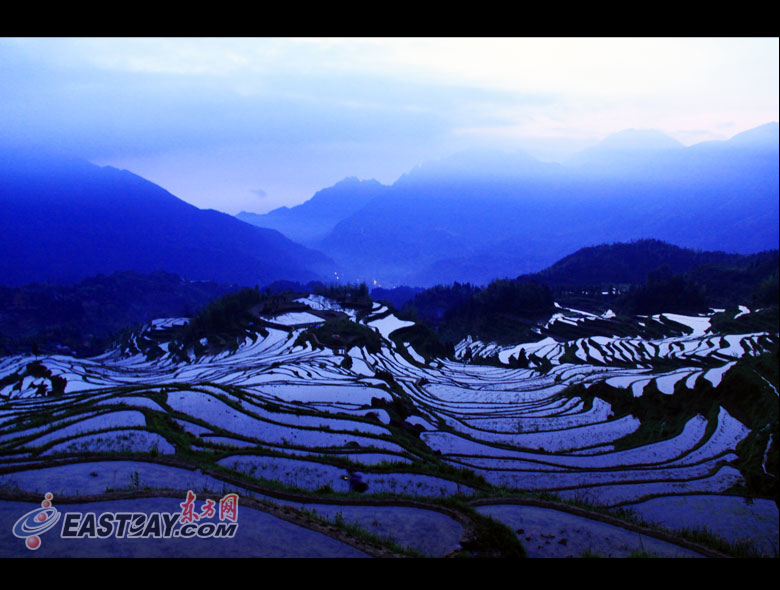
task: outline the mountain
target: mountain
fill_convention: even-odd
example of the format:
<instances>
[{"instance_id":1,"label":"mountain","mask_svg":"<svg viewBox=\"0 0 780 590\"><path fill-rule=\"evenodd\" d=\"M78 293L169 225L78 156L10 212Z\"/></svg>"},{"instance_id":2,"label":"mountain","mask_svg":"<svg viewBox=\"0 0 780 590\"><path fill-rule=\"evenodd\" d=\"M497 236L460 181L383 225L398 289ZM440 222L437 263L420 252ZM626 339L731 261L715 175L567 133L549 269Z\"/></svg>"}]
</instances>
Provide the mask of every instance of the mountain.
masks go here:
<instances>
[{"instance_id":1,"label":"mountain","mask_svg":"<svg viewBox=\"0 0 780 590\"><path fill-rule=\"evenodd\" d=\"M442 159L426 162L400 177L395 185L414 184L423 184L427 181L436 183L440 178L445 177L468 183L476 179L493 180L503 179L504 180L555 175L561 169L559 164L542 162L522 151L507 152L493 149L471 149L456 153Z\"/></svg>"},{"instance_id":2,"label":"mountain","mask_svg":"<svg viewBox=\"0 0 780 590\"><path fill-rule=\"evenodd\" d=\"M546 322L552 314L569 307L587 311L578 313L591 316L590 329L602 330L601 335L610 336L640 328L620 325L621 320L605 323L610 317L640 314L649 315L665 312L691 314L708 313L713 307L736 310L739 305L753 308L773 308L759 317L757 313L750 317L760 323L751 324L755 330L777 329L777 299L780 252L775 250L748 255L732 254L714 251L697 251L654 240L642 240L637 242L606 244L580 249L538 273L491 281L484 287L463 283L436 286L417 292L395 304L403 319L427 322L443 342L453 344L468 336L506 344L523 339L537 340L555 333L561 335L561 326L548 330L554 322ZM570 321L563 331L571 337L577 338L571 326L578 323ZM544 318L545 328L540 332L539 317Z\"/></svg>"},{"instance_id":3,"label":"mountain","mask_svg":"<svg viewBox=\"0 0 780 590\"><path fill-rule=\"evenodd\" d=\"M779 148L778 143L778 137L780 126L779 122L770 122L763 125L745 131L737 134L728 140L714 141L703 142L691 147L695 149L708 149L731 146L738 146L744 149L758 151L777 152Z\"/></svg>"},{"instance_id":4,"label":"mountain","mask_svg":"<svg viewBox=\"0 0 780 590\"><path fill-rule=\"evenodd\" d=\"M313 244L325 237L335 226L340 221L367 205L371 200L382 195L389 188L375 180L361 180L350 176L330 187L318 191L312 198L301 204L291 208L283 207L273 210L266 214L242 212L235 217L245 222L256 226L277 230L292 240L305 244Z\"/></svg>"},{"instance_id":5,"label":"mountain","mask_svg":"<svg viewBox=\"0 0 780 590\"><path fill-rule=\"evenodd\" d=\"M619 151L623 152L636 151L659 151L673 149L680 149L684 147L681 143L662 132L657 130L647 129L627 129L610 135L605 138L594 148L590 148L584 151L590 152L597 151Z\"/></svg>"},{"instance_id":6,"label":"mountain","mask_svg":"<svg viewBox=\"0 0 780 590\"><path fill-rule=\"evenodd\" d=\"M512 154L499 159L476 151L420 166L399 178L383 195L341 222L317 246L358 278L409 284L412 276L443 259L465 259L494 244L497 239L518 233L529 233L537 222L527 214L532 212L545 217L554 214L568 198L567 181L557 174L558 165L541 163L524 154ZM574 205L570 215L585 213Z\"/></svg>"},{"instance_id":7,"label":"mountain","mask_svg":"<svg viewBox=\"0 0 780 590\"><path fill-rule=\"evenodd\" d=\"M162 188L134 174L108 166L100 167L76 158L5 149L0 151L0 241L0 284L19 285L32 282L70 283L100 273L130 270L146 273L161 270L174 273L191 280L209 280L250 285L265 284L280 279L309 281L331 273L333 262L321 253L292 242L277 231L257 228L218 211L199 209L177 198Z\"/></svg>"},{"instance_id":8,"label":"mountain","mask_svg":"<svg viewBox=\"0 0 780 590\"><path fill-rule=\"evenodd\" d=\"M656 240L649 239L626 243L605 244L583 248L563 258L542 271L521 277L556 285L617 284L639 283L645 280L648 273L666 264L672 272L680 273L705 264L726 265L734 265L743 264L749 257L743 255L712 251L697 251Z\"/></svg>"},{"instance_id":9,"label":"mountain","mask_svg":"<svg viewBox=\"0 0 780 590\"><path fill-rule=\"evenodd\" d=\"M472 152L429 163L412 170L361 209L340 221L316 247L332 257L346 276L390 286L397 284L424 286L455 281L484 284L493 278L510 277L543 269L569 253L594 244L655 238L688 248L749 254L778 247L778 125L770 124L716 144L685 147L660 133L632 131L612 136L575 161L562 165L541 163L524 154L501 155Z\"/></svg>"},{"instance_id":10,"label":"mountain","mask_svg":"<svg viewBox=\"0 0 780 590\"><path fill-rule=\"evenodd\" d=\"M540 272L519 276L517 280L538 282L555 287L558 292L573 292L587 290L599 292L610 286L638 285L655 282L659 291L674 291L670 286L675 276L678 284L686 283L703 289L702 297L710 307L734 307L738 305L763 306L777 304L776 287L780 267L780 253L777 249L746 255L684 248L656 240L640 240L629 243L604 244L581 249L567 256Z\"/></svg>"},{"instance_id":11,"label":"mountain","mask_svg":"<svg viewBox=\"0 0 780 590\"><path fill-rule=\"evenodd\" d=\"M685 148L681 143L660 131L647 129L629 129L609 135L596 145L578 152L568 159L567 165L589 176L610 177L638 174L645 170L659 166L667 166L668 162L678 158Z\"/></svg>"}]
</instances>

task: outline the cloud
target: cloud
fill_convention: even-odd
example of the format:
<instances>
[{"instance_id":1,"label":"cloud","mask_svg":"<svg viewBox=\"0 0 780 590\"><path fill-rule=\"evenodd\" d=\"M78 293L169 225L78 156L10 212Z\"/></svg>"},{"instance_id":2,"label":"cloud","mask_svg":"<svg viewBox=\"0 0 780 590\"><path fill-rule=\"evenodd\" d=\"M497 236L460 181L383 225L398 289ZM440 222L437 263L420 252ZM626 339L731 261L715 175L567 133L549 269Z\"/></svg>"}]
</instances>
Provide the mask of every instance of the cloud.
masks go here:
<instances>
[{"instance_id":1,"label":"cloud","mask_svg":"<svg viewBox=\"0 0 780 590\"><path fill-rule=\"evenodd\" d=\"M212 146L265 143L294 145L318 142L370 142L391 138L400 149L425 142L443 142L456 130L468 130L469 136L562 136L547 125L550 121L588 136L602 136L629 127L655 127L669 132L683 128L712 128L723 120L738 120L739 130L777 119L777 71L776 40L754 39L400 39L219 39L87 39L59 39L0 39L0 135L44 143L51 140L84 152L84 156L135 155ZM744 103L743 114L736 119L728 111Z\"/></svg>"},{"instance_id":2,"label":"cloud","mask_svg":"<svg viewBox=\"0 0 780 590\"><path fill-rule=\"evenodd\" d=\"M254 189L250 191L250 192L254 194L258 197L262 199L268 196L268 194L265 190L261 189Z\"/></svg>"},{"instance_id":3,"label":"cloud","mask_svg":"<svg viewBox=\"0 0 780 590\"><path fill-rule=\"evenodd\" d=\"M500 97L467 89L440 88L424 83L392 83L379 75L325 74L316 71L299 78L283 71L261 72L228 69L215 75L213 62L202 73L193 66L181 66L182 73L171 73L161 66L136 67L131 55L117 67L95 67L91 62L71 56L66 68L44 48L55 54L52 39L25 54L18 45L0 41L0 133L6 141L23 141L39 145L55 143L88 158L129 156L208 147L258 143L295 145L322 142L370 142L389 137L405 143L417 143L444 136L465 102L487 94L496 102ZM115 63L113 57L99 63Z\"/></svg>"},{"instance_id":4,"label":"cloud","mask_svg":"<svg viewBox=\"0 0 780 590\"><path fill-rule=\"evenodd\" d=\"M262 206L293 204L348 175L389 182L421 162L482 144L504 145L510 149L532 145L552 154L630 127L655 128L666 132L712 129L713 137L733 134L778 118L777 39L548 39L410 38L198 39L0 38L0 142L61 148L83 157L145 174L188 201L225 210L263 199ZM262 177L264 197L253 188ZM688 142L707 135L690 133ZM728 120L732 127L716 127Z\"/></svg>"}]
</instances>

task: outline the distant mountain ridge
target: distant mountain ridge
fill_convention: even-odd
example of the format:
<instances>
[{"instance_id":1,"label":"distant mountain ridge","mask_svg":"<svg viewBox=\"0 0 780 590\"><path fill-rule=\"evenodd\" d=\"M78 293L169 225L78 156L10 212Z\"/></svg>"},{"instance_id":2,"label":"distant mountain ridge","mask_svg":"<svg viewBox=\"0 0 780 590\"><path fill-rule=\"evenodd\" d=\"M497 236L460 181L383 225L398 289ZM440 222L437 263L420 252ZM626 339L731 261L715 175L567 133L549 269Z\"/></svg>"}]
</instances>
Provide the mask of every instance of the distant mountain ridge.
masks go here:
<instances>
[{"instance_id":1,"label":"distant mountain ridge","mask_svg":"<svg viewBox=\"0 0 780 590\"><path fill-rule=\"evenodd\" d=\"M778 135L780 131L780 123L776 122L770 122L765 124L742 132L734 136L728 140L720 140L703 142L690 147L697 149L712 147L714 146L737 145L753 150L778 150Z\"/></svg>"},{"instance_id":2,"label":"distant mountain ridge","mask_svg":"<svg viewBox=\"0 0 780 590\"><path fill-rule=\"evenodd\" d=\"M680 149L684 147L683 144L660 131L649 129L629 129L614 133L608 136L599 143L596 149L607 150L642 150L640 151L675 149Z\"/></svg>"},{"instance_id":3,"label":"distant mountain ridge","mask_svg":"<svg viewBox=\"0 0 780 590\"><path fill-rule=\"evenodd\" d=\"M338 222L328 236L313 245L337 261L342 276L382 284L424 286L455 281L485 284L492 279L542 270L573 251L596 243L621 242L651 238L702 250L749 253L777 248L780 238L778 208L778 124L770 123L721 142L708 142L687 147L659 133L629 132L606 139L600 149L593 149L576 163L565 165L540 163L526 154L459 154L415 168L362 208Z\"/></svg>"},{"instance_id":4,"label":"distant mountain ridge","mask_svg":"<svg viewBox=\"0 0 780 590\"><path fill-rule=\"evenodd\" d=\"M351 215L368 204L371 200L384 194L388 187L375 180L360 180L355 177L348 177L330 187L318 191L312 198L301 204L291 208L281 207L264 214L258 214L241 211L236 217L241 220L256 226L277 230L294 241L304 244L316 243L327 235L339 221Z\"/></svg>"},{"instance_id":5,"label":"distant mountain ridge","mask_svg":"<svg viewBox=\"0 0 780 590\"><path fill-rule=\"evenodd\" d=\"M0 151L0 231L0 284L19 285L34 282L73 282L96 274L127 270L142 272L168 271L192 280L209 280L250 285L265 284L280 279L309 281L322 278L332 272L333 263L326 255L294 243L276 231L254 227L226 214L211 210L201 210L177 198L162 188L130 172L109 167L99 167L82 160L53 155L7 150Z\"/></svg>"}]
</instances>

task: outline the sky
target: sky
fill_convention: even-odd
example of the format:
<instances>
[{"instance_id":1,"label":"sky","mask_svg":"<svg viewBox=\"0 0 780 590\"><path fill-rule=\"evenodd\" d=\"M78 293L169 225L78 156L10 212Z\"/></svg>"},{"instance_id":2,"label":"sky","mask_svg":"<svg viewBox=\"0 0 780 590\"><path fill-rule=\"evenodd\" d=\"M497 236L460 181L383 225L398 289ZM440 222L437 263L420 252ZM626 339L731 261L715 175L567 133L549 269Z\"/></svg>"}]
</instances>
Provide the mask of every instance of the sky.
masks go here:
<instances>
[{"instance_id":1,"label":"sky","mask_svg":"<svg viewBox=\"0 0 780 590\"><path fill-rule=\"evenodd\" d=\"M726 138L779 118L778 38L94 38L0 38L0 142L69 152L98 164L127 169L154 182L191 204L235 214L242 210L263 213L280 206L294 206L349 175L390 184L413 166L463 150L483 147L524 151L544 161L557 161L624 129L657 129L687 145Z\"/></svg>"}]
</instances>

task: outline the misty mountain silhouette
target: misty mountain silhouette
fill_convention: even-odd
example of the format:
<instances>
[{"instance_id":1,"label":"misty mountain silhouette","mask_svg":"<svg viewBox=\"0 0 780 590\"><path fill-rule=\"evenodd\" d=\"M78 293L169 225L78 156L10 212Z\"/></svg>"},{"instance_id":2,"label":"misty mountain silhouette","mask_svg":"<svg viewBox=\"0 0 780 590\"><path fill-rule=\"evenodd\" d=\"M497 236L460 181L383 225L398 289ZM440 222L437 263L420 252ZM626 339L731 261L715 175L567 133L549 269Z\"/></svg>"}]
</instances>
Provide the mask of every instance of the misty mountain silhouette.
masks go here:
<instances>
[{"instance_id":1,"label":"misty mountain silhouette","mask_svg":"<svg viewBox=\"0 0 780 590\"><path fill-rule=\"evenodd\" d=\"M477 178L488 179L514 179L535 176L541 177L560 173L561 166L556 163L547 163L539 161L523 151L508 152L488 149L472 149L453 154L448 157L423 163L400 177L395 184L420 183L427 181L437 182L443 176L458 180L469 181Z\"/></svg>"},{"instance_id":2,"label":"misty mountain silhouette","mask_svg":"<svg viewBox=\"0 0 780 590\"><path fill-rule=\"evenodd\" d=\"M128 171L98 166L76 158L3 148L0 152L0 234L0 281L7 285L18 285L36 281L61 283L77 281L87 276L124 270L143 272L169 271L191 280L209 280L250 285L265 284L277 279L306 280L317 279L332 271L333 262L322 254L295 243L276 231L258 228L214 210L202 210L184 202L160 187Z\"/></svg>"},{"instance_id":3,"label":"misty mountain silhouette","mask_svg":"<svg viewBox=\"0 0 780 590\"><path fill-rule=\"evenodd\" d=\"M589 148L580 153L596 151L602 151L615 150L628 151L632 150L639 151L655 151L673 149L680 149L684 147L681 143L660 131L651 129L628 129L609 135L592 148Z\"/></svg>"},{"instance_id":4,"label":"misty mountain silhouette","mask_svg":"<svg viewBox=\"0 0 780 590\"><path fill-rule=\"evenodd\" d=\"M738 134L727 140L703 142L690 147L696 149L719 147L729 147L738 146L742 148L759 151L778 152L778 138L780 126L779 122L771 122L745 131Z\"/></svg>"},{"instance_id":5,"label":"misty mountain silhouette","mask_svg":"<svg viewBox=\"0 0 780 590\"><path fill-rule=\"evenodd\" d=\"M241 212L236 217L241 220L257 226L277 230L294 241L304 244L314 243L324 238L335 226L338 222L359 210L375 198L383 194L387 187L374 180L360 180L355 177L348 177L330 187L318 191L312 198L301 204L291 208L281 207L264 214Z\"/></svg>"},{"instance_id":6,"label":"misty mountain silhouette","mask_svg":"<svg viewBox=\"0 0 780 590\"><path fill-rule=\"evenodd\" d=\"M525 154L465 153L417 167L358 210L338 222L328 236L313 245L333 258L348 277L390 284L426 286L454 281L484 283L492 279L537 271L576 250L593 244L655 238L690 248L745 253L778 248L778 124L771 123L723 141L685 147L659 132L629 131L614 135L566 165L542 163Z\"/></svg>"}]
</instances>

